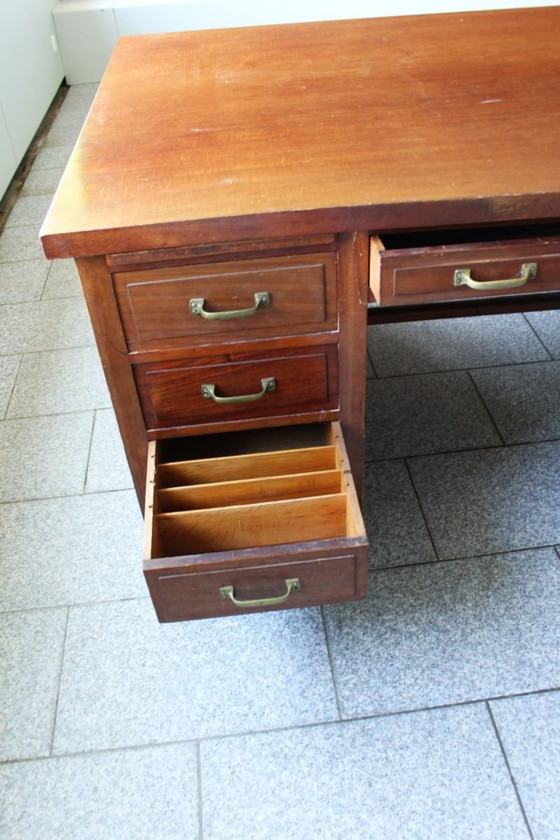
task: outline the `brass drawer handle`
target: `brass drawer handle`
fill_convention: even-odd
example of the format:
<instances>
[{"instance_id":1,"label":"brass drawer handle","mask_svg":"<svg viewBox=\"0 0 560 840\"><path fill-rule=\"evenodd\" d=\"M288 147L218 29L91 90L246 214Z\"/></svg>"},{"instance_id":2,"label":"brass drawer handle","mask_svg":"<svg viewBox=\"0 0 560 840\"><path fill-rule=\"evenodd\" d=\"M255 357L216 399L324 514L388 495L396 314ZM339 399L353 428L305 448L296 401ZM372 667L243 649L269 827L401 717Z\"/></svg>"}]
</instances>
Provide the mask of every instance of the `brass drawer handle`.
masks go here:
<instances>
[{"instance_id":1,"label":"brass drawer handle","mask_svg":"<svg viewBox=\"0 0 560 840\"><path fill-rule=\"evenodd\" d=\"M270 307L270 292L259 292L254 294L254 299L255 303L253 307L243 309L226 311L210 312L204 309L205 298L197 298L191 299L189 305L191 314L200 316L208 320L223 320L248 317L256 314L259 309Z\"/></svg>"},{"instance_id":2,"label":"brass drawer handle","mask_svg":"<svg viewBox=\"0 0 560 840\"><path fill-rule=\"evenodd\" d=\"M272 377L261 378L261 391L257 393L253 394L225 397L220 396L215 393L216 385L211 383L206 383L201 386L201 391L203 398L210 399L219 404L229 404L248 403L257 401L263 398L265 394L274 392L276 389L276 379Z\"/></svg>"},{"instance_id":3,"label":"brass drawer handle","mask_svg":"<svg viewBox=\"0 0 560 840\"><path fill-rule=\"evenodd\" d=\"M277 605L285 602L290 596L293 591L301 589L301 583L298 577L291 579L285 579L286 591L282 595L273 597L259 599L245 600L240 600L235 597L235 591L234 586L230 585L220 587L219 591L222 598L229 599L232 603L241 608L252 607L257 607Z\"/></svg>"},{"instance_id":4,"label":"brass drawer handle","mask_svg":"<svg viewBox=\"0 0 560 840\"><path fill-rule=\"evenodd\" d=\"M537 263L530 262L522 264L519 277L500 280L486 281L477 281L471 278L471 268L463 268L455 270L454 277L454 286L467 285L469 288L477 290L502 289L516 288L524 285L529 281L535 279L537 272Z\"/></svg>"}]
</instances>

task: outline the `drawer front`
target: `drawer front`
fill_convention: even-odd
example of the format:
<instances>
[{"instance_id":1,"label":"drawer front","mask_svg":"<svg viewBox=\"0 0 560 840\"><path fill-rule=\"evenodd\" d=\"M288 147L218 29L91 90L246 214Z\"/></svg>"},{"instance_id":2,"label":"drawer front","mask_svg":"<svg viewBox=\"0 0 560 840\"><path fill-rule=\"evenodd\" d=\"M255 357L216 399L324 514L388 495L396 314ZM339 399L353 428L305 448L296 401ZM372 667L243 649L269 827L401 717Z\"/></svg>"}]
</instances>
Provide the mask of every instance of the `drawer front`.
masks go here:
<instances>
[{"instance_id":1,"label":"drawer front","mask_svg":"<svg viewBox=\"0 0 560 840\"><path fill-rule=\"evenodd\" d=\"M368 550L359 546L353 553L340 556L335 545L330 551L325 547L320 557L310 551L306 559L306 544L278 546L277 552L268 554L264 563L249 564L247 558L240 556L237 563L230 568L205 571L194 569L179 571L173 569L145 571L145 575L158 618L162 622L178 621L310 606L356 599L364 596L363 572L368 560L361 555ZM266 602L251 606L244 605L253 601ZM224 590L231 593L237 604L227 594L224 598ZM297 589L292 582L298 580Z\"/></svg>"},{"instance_id":2,"label":"drawer front","mask_svg":"<svg viewBox=\"0 0 560 840\"><path fill-rule=\"evenodd\" d=\"M288 414L320 414L338 407L337 347L333 344L297 354L233 362L187 366L184 361L168 364L153 365L145 364L136 366L135 373L147 427L151 430L276 417Z\"/></svg>"},{"instance_id":3,"label":"drawer front","mask_svg":"<svg viewBox=\"0 0 560 840\"><path fill-rule=\"evenodd\" d=\"M428 246L421 248L386 248L382 240L371 237L370 285L377 302L382 305L397 305L506 296L524 294L544 293L560 289L560 239L537 239Z\"/></svg>"},{"instance_id":4,"label":"drawer front","mask_svg":"<svg viewBox=\"0 0 560 840\"><path fill-rule=\"evenodd\" d=\"M193 438L151 442L148 461L144 571L159 621L172 621L305 606L356 599L365 596L367 569L367 542L364 525L339 424L335 423L276 430L257 433L254 451L246 432L214 436L216 457L191 458L198 448Z\"/></svg>"},{"instance_id":5,"label":"drawer front","mask_svg":"<svg viewBox=\"0 0 560 840\"><path fill-rule=\"evenodd\" d=\"M336 272L336 255L331 253L291 256L117 273L113 274L114 287L128 345L131 351L170 349L187 345L334 330L337 325Z\"/></svg>"}]
</instances>

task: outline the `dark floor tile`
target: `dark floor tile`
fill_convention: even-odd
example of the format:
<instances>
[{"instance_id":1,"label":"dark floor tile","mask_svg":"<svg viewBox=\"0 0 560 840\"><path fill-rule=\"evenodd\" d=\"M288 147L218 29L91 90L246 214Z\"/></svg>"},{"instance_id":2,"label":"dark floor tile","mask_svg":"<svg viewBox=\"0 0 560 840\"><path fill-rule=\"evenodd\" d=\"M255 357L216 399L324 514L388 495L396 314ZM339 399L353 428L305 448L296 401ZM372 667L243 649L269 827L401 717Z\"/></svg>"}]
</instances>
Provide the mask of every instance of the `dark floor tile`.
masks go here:
<instances>
[{"instance_id":1,"label":"dark floor tile","mask_svg":"<svg viewBox=\"0 0 560 840\"><path fill-rule=\"evenodd\" d=\"M366 418L366 460L383 459L500 445L501 440L468 374L462 371L456 372L372 380L368 382Z\"/></svg>"},{"instance_id":2,"label":"dark floor tile","mask_svg":"<svg viewBox=\"0 0 560 840\"><path fill-rule=\"evenodd\" d=\"M557 840L560 834L560 691L492 701L491 707L517 787L533 833L534 840Z\"/></svg>"},{"instance_id":3,"label":"dark floor tile","mask_svg":"<svg viewBox=\"0 0 560 840\"><path fill-rule=\"evenodd\" d=\"M542 342L554 358L560 359L560 309L537 312L529 312L524 314L526 318L536 332Z\"/></svg>"},{"instance_id":4,"label":"dark floor tile","mask_svg":"<svg viewBox=\"0 0 560 840\"><path fill-rule=\"evenodd\" d=\"M509 444L560 438L560 362L549 361L540 363L476 370L471 373L477 387L505 442Z\"/></svg>"},{"instance_id":5,"label":"dark floor tile","mask_svg":"<svg viewBox=\"0 0 560 840\"><path fill-rule=\"evenodd\" d=\"M368 347L375 370L379 376L388 376L468 368L478 366L511 364L550 358L548 354L521 314L503 315L434 320L378 325L370 327L368 331Z\"/></svg>"},{"instance_id":6,"label":"dark floor tile","mask_svg":"<svg viewBox=\"0 0 560 840\"><path fill-rule=\"evenodd\" d=\"M546 442L482 451L457 453L410 459L408 466L439 557L449 559L553 544L560 541L560 442Z\"/></svg>"},{"instance_id":7,"label":"dark floor tile","mask_svg":"<svg viewBox=\"0 0 560 840\"><path fill-rule=\"evenodd\" d=\"M334 673L343 716L354 717L459 703L490 697L554 688L560 684L560 623L557 616L560 599L560 559L552 548L467 560L427 564L370 573L368 598L362 602L324 608Z\"/></svg>"},{"instance_id":8,"label":"dark floor tile","mask_svg":"<svg viewBox=\"0 0 560 840\"><path fill-rule=\"evenodd\" d=\"M388 461L386 462L371 462L366 465L364 492L364 516L370 547L370 565L377 568L430 561L436 558L404 461Z\"/></svg>"}]
</instances>

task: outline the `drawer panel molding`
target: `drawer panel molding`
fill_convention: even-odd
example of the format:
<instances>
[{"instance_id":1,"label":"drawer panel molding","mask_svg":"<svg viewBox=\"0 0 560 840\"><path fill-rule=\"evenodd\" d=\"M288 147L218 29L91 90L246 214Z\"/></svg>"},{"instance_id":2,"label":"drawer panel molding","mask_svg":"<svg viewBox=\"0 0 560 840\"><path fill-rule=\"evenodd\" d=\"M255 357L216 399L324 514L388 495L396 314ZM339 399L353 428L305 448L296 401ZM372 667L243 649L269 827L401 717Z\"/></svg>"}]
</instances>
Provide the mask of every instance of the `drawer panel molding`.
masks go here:
<instances>
[{"instance_id":1,"label":"drawer panel molding","mask_svg":"<svg viewBox=\"0 0 560 840\"><path fill-rule=\"evenodd\" d=\"M531 239L516 238L488 241L476 241L477 231L471 231L472 242L453 242L453 231L448 231L441 234L446 244L427 244L422 247L415 244L407 249L405 234L393 238L370 237L370 286L375 299L381 305L406 305L449 301L472 300L482 298L552 292L560 290L560 231L554 236L536 236ZM507 234L503 231L494 231L494 236ZM460 238L466 232L460 231L455 234ZM412 234L411 244L419 239ZM426 233L426 242L431 240ZM432 237L437 241L437 233Z\"/></svg>"},{"instance_id":2,"label":"drawer panel molding","mask_svg":"<svg viewBox=\"0 0 560 840\"><path fill-rule=\"evenodd\" d=\"M129 351L169 350L174 348L267 337L329 331L337 329L337 314L336 253L328 253L256 259L204 265L194 265L114 273L113 283Z\"/></svg>"},{"instance_id":3,"label":"drawer panel molding","mask_svg":"<svg viewBox=\"0 0 560 840\"><path fill-rule=\"evenodd\" d=\"M184 361L157 365L143 364L135 366L135 374L147 427L152 430L281 416L296 413L320 414L338 408L338 384L337 345L328 345L308 352L235 362L197 365L186 365Z\"/></svg>"}]
</instances>

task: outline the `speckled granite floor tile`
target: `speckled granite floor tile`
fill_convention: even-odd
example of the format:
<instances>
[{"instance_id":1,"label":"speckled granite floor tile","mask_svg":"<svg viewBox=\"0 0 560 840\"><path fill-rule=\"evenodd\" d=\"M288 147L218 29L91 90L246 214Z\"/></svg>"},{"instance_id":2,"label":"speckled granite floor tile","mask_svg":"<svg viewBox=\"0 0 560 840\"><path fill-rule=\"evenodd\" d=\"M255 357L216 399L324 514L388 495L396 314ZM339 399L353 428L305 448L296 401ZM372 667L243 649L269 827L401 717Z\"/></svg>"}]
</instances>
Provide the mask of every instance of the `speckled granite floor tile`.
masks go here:
<instances>
[{"instance_id":1,"label":"speckled granite floor tile","mask_svg":"<svg viewBox=\"0 0 560 840\"><path fill-rule=\"evenodd\" d=\"M10 403L7 416L11 418L44 414L53 414L109 407L111 402L98 353L95 346L32 353L24 355Z\"/></svg>"},{"instance_id":2,"label":"speckled granite floor tile","mask_svg":"<svg viewBox=\"0 0 560 840\"><path fill-rule=\"evenodd\" d=\"M26 261L40 259L44 259L44 255L39 238L39 226L35 225L25 225L27 226L5 228L0 235L0 263Z\"/></svg>"},{"instance_id":3,"label":"speckled granite floor tile","mask_svg":"<svg viewBox=\"0 0 560 840\"><path fill-rule=\"evenodd\" d=\"M557 616L560 599L560 558L552 548L496 556L378 571L370 574L368 598L365 602L324 608L337 688L344 716L350 717L457 703L488 697L557 687L560 680L560 623Z\"/></svg>"},{"instance_id":4,"label":"speckled granite floor tile","mask_svg":"<svg viewBox=\"0 0 560 840\"><path fill-rule=\"evenodd\" d=\"M548 354L521 314L509 314L493 316L434 320L379 325L368 328L368 349L378 376L387 376L448 370L490 365L515 363L548 359Z\"/></svg>"},{"instance_id":5,"label":"speckled granite floor tile","mask_svg":"<svg viewBox=\"0 0 560 840\"><path fill-rule=\"evenodd\" d=\"M491 701L491 707L506 754L533 833L534 840L556 840L560 834L560 691Z\"/></svg>"},{"instance_id":6,"label":"speckled granite floor tile","mask_svg":"<svg viewBox=\"0 0 560 840\"><path fill-rule=\"evenodd\" d=\"M499 445L501 440L471 380L464 371L369 380L367 384L366 428L366 460L395 458L446 451L451 451Z\"/></svg>"},{"instance_id":7,"label":"speckled granite floor tile","mask_svg":"<svg viewBox=\"0 0 560 840\"><path fill-rule=\"evenodd\" d=\"M32 195L30 196L20 196L15 203L8 217L6 224L6 229L18 226L27 225L41 225L52 200L50 195Z\"/></svg>"},{"instance_id":8,"label":"speckled granite floor tile","mask_svg":"<svg viewBox=\"0 0 560 840\"><path fill-rule=\"evenodd\" d=\"M364 518L370 546L369 553L370 566L377 568L436 560L436 557L404 461L374 462L366 463L364 489Z\"/></svg>"},{"instance_id":9,"label":"speckled granite floor tile","mask_svg":"<svg viewBox=\"0 0 560 840\"><path fill-rule=\"evenodd\" d=\"M88 465L85 492L91 493L131 488L133 484L113 408L95 411L95 416L90 454Z\"/></svg>"},{"instance_id":10,"label":"speckled granite floor tile","mask_svg":"<svg viewBox=\"0 0 560 840\"><path fill-rule=\"evenodd\" d=\"M14 356L0 356L0 419L4 419L7 408L12 392L21 361L21 355Z\"/></svg>"},{"instance_id":11,"label":"speckled granite floor tile","mask_svg":"<svg viewBox=\"0 0 560 840\"><path fill-rule=\"evenodd\" d=\"M410 459L409 469L439 557L445 559L513 550L557 543L560 539L560 442L547 442L497 448L493 450L458 453Z\"/></svg>"},{"instance_id":12,"label":"speckled granite floor tile","mask_svg":"<svg viewBox=\"0 0 560 840\"><path fill-rule=\"evenodd\" d=\"M28 261L0 263L0 304L6 304L37 300L41 297L47 277L49 266L45 260L37 259Z\"/></svg>"},{"instance_id":13,"label":"speckled granite floor tile","mask_svg":"<svg viewBox=\"0 0 560 840\"><path fill-rule=\"evenodd\" d=\"M0 614L0 692L2 699L0 706L0 761L22 759L49 755L54 723L59 678L67 613L65 609ZM2 824L0 816L0 834L3 838Z\"/></svg>"},{"instance_id":14,"label":"speckled granite floor tile","mask_svg":"<svg viewBox=\"0 0 560 840\"><path fill-rule=\"evenodd\" d=\"M523 818L486 710L481 705L270 733L206 742L201 745L201 780L203 796L203 837L208 840L286 840L290 838L321 838L325 840L452 840L527 840Z\"/></svg>"},{"instance_id":15,"label":"speckled granite floor tile","mask_svg":"<svg viewBox=\"0 0 560 840\"><path fill-rule=\"evenodd\" d=\"M73 150L75 144L71 141L61 145L52 145L46 144L40 149L34 162L31 168L32 173L39 169L45 169L65 167Z\"/></svg>"},{"instance_id":16,"label":"speckled granite floor tile","mask_svg":"<svg viewBox=\"0 0 560 840\"><path fill-rule=\"evenodd\" d=\"M142 572L142 550L143 522L135 492L129 491L96 494L0 505L0 576L3 582L0 592L0 610L14 610L146 596L147 591Z\"/></svg>"},{"instance_id":17,"label":"speckled granite floor tile","mask_svg":"<svg viewBox=\"0 0 560 840\"><path fill-rule=\"evenodd\" d=\"M82 297L82 290L77 270L74 261L62 259L53 261L50 265L46 282L43 291L42 298Z\"/></svg>"},{"instance_id":18,"label":"speckled granite floor tile","mask_svg":"<svg viewBox=\"0 0 560 840\"><path fill-rule=\"evenodd\" d=\"M331 720L338 717L321 613L314 609L274 612L176 624L158 625L150 599L71 608L70 613L55 735L55 753L164 742Z\"/></svg>"},{"instance_id":19,"label":"speckled granite floor tile","mask_svg":"<svg viewBox=\"0 0 560 840\"><path fill-rule=\"evenodd\" d=\"M41 169L36 169L30 172L25 181L22 187L20 196L37 195L54 195L63 173L64 167L58 166L53 168Z\"/></svg>"},{"instance_id":20,"label":"speckled granite floor tile","mask_svg":"<svg viewBox=\"0 0 560 840\"><path fill-rule=\"evenodd\" d=\"M560 438L560 361L544 362L472 371L471 375L505 442L509 444L553 439Z\"/></svg>"},{"instance_id":21,"label":"speckled granite floor tile","mask_svg":"<svg viewBox=\"0 0 560 840\"><path fill-rule=\"evenodd\" d=\"M529 312L525 313L525 317L531 325L553 358L560 359L560 309L537 312Z\"/></svg>"},{"instance_id":22,"label":"speckled granite floor tile","mask_svg":"<svg viewBox=\"0 0 560 840\"><path fill-rule=\"evenodd\" d=\"M2 480L0 484L0 501L5 502L79 494L83 492L93 423L93 411L73 414L6 420L0 421L0 462L2 466Z\"/></svg>"},{"instance_id":23,"label":"speckled granite floor tile","mask_svg":"<svg viewBox=\"0 0 560 840\"><path fill-rule=\"evenodd\" d=\"M192 745L165 746L27 762L0 767L0 802L2 806L0 829L3 840L66 840L199 840L197 767L195 750Z\"/></svg>"},{"instance_id":24,"label":"speckled granite floor tile","mask_svg":"<svg viewBox=\"0 0 560 840\"><path fill-rule=\"evenodd\" d=\"M61 299L50 299L0 306L0 355L21 352L33 352L74 347L92 346L95 342L85 303L80 297L70 297Z\"/></svg>"}]
</instances>

